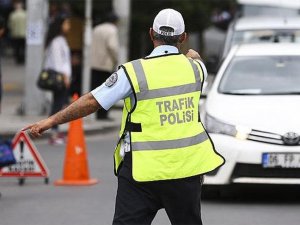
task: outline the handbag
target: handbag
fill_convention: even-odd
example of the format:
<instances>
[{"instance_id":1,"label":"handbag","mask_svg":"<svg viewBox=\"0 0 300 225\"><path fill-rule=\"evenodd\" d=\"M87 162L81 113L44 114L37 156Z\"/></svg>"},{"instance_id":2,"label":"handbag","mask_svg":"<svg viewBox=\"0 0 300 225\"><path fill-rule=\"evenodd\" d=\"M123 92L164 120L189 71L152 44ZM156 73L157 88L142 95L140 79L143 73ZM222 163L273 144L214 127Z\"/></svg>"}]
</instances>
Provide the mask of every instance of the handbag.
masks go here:
<instances>
[{"instance_id":1,"label":"handbag","mask_svg":"<svg viewBox=\"0 0 300 225\"><path fill-rule=\"evenodd\" d=\"M64 76L64 75L51 69L43 69L39 75L37 82L37 86L41 89L43 90L58 91L65 89Z\"/></svg>"},{"instance_id":2,"label":"handbag","mask_svg":"<svg viewBox=\"0 0 300 225\"><path fill-rule=\"evenodd\" d=\"M16 164L16 159L15 159L11 145L11 142L7 141L3 142L0 142L0 169L7 166L11 165Z\"/></svg>"}]
</instances>

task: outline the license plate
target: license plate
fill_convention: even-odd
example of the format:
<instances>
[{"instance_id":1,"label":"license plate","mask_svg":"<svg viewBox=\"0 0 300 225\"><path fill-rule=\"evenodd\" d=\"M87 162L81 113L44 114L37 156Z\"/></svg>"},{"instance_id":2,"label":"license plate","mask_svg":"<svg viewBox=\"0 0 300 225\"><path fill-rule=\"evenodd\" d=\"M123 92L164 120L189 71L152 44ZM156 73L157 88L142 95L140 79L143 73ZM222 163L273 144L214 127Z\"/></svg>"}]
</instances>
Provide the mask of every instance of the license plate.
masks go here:
<instances>
[{"instance_id":1,"label":"license plate","mask_svg":"<svg viewBox=\"0 0 300 225\"><path fill-rule=\"evenodd\" d=\"M265 168L300 168L300 153L263 153L262 158L262 166Z\"/></svg>"}]
</instances>

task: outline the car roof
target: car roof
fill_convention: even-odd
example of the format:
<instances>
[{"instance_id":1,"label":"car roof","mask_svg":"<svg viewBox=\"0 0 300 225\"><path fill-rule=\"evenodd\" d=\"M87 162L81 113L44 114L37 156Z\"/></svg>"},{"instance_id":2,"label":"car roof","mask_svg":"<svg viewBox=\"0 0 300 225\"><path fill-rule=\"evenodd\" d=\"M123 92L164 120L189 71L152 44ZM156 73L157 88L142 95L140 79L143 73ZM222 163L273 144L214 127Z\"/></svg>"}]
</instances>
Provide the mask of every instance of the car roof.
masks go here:
<instances>
[{"instance_id":1,"label":"car roof","mask_svg":"<svg viewBox=\"0 0 300 225\"><path fill-rule=\"evenodd\" d=\"M233 48L236 56L281 56L285 55L292 56L300 56L300 43L258 43L256 44L242 44Z\"/></svg>"},{"instance_id":2,"label":"car roof","mask_svg":"<svg viewBox=\"0 0 300 225\"><path fill-rule=\"evenodd\" d=\"M283 17L277 16L279 17L259 17L259 19L256 17L243 17L236 20L234 27L235 30L247 30L278 29L300 29L300 17Z\"/></svg>"},{"instance_id":3,"label":"car roof","mask_svg":"<svg viewBox=\"0 0 300 225\"><path fill-rule=\"evenodd\" d=\"M295 8L300 8L300 0L288 0L284 1L272 0L238 0L236 1L240 4L253 5L271 6L278 7Z\"/></svg>"}]
</instances>

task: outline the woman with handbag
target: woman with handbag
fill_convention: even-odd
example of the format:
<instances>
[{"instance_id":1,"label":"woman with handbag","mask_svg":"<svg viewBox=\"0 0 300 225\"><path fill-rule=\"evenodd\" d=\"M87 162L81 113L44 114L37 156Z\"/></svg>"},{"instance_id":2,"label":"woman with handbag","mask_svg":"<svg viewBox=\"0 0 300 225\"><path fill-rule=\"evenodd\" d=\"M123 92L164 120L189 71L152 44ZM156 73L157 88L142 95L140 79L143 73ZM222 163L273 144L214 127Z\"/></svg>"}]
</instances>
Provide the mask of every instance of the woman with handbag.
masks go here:
<instances>
[{"instance_id":1,"label":"woman with handbag","mask_svg":"<svg viewBox=\"0 0 300 225\"><path fill-rule=\"evenodd\" d=\"M53 97L51 108L50 115L54 114L63 108L63 106L67 103L68 97L68 90L70 86L71 72L71 68L70 49L65 37L66 33L70 31L70 22L68 18L64 17L57 17L54 21L50 23L45 43L45 49L44 70L51 70L64 75L63 77L65 88L58 90L52 91ZM51 135L48 143L54 145L59 144L64 144L64 137L59 131L58 125L52 128Z\"/></svg>"}]
</instances>

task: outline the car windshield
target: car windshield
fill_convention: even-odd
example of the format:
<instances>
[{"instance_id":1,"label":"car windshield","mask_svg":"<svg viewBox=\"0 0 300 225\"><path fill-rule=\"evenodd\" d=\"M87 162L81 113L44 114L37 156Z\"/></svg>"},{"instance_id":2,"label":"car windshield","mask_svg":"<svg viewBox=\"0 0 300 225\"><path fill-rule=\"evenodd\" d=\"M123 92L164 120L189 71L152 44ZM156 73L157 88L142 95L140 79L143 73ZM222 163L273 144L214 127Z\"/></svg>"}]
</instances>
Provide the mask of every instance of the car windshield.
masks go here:
<instances>
[{"instance_id":1,"label":"car windshield","mask_svg":"<svg viewBox=\"0 0 300 225\"><path fill-rule=\"evenodd\" d=\"M219 85L219 92L226 94L249 95L277 95L296 94L300 94L300 56L237 56L231 61L224 74Z\"/></svg>"},{"instance_id":2,"label":"car windshield","mask_svg":"<svg viewBox=\"0 0 300 225\"><path fill-rule=\"evenodd\" d=\"M300 29L298 30L250 30L238 31L234 32L231 42L231 46L238 44L245 43L254 43L275 42L300 42Z\"/></svg>"}]
</instances>

